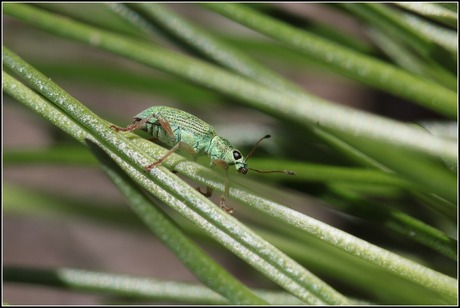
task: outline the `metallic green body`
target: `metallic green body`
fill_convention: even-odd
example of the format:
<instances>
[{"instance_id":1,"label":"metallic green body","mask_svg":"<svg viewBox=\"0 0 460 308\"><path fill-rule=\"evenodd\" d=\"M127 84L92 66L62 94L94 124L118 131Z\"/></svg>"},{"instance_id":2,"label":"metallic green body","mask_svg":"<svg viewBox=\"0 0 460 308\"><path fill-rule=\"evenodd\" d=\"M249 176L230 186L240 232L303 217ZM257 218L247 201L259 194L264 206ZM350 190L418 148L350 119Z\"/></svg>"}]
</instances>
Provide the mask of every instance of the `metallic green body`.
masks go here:
<instances>
[{"instance_id":1,"label":"metallic green body","mask_svg":"<svg viewBox=\"0 0 460 308\"><path fill-rule=\"evenodd\" d=\"M161 142L171 147L179 143L181 148L186 150L196 155L202 155L206 154L210 158L212 163L226 167L226 165L234 165L239 172L247 173L247 166L242 155L228 140L218 136L216 130L204 121L193 115L181 110L164 106L154 106L143 111L134 117L134 123L139 122L148 118L148 121L142 124L139 128L145 131ZM161 120L168 123L171 129L174 139L161 123Z\"/></svg>"},{"instance_id":2,"label":"metallic green body","mask_svg":"<svg viewBox=\"0 0 460 308\"><path fill-rule=\"evenodd\" d=\"M216 130L204 121L193 115L178 109L162 106L154 106L143 111L134 117L132 124L125 128L113 125L109 126L116 131L130 132L140 128L145 131L161 142L171 147L171 149L159 159L144 168L147 172L159 165L170 155L180 148L184 149L197 156L205 154L211 158L211 166L216 165L227 169L229 165L235 165L236 170L240 173L245 174L248 172L246 161L240 151L234 148L228 140L218 136ZM221 197L220 207L228 213L232 213L234 208L227 208L225 204L225 199L229 194L229 180L227 176L224 191L224 193ZM265 171L254 169L249 169L261 173L272 173L279 172L294 175L294 172L287 170L277 170ZM248 155L250 158L260 142L265 139L270 137L270 135L266 135L258 141L254 147ZM198 187L197 190L206 196L211 196L213 188L207 187L206 192L202 192Z\"/></svg>"}]
</instances>

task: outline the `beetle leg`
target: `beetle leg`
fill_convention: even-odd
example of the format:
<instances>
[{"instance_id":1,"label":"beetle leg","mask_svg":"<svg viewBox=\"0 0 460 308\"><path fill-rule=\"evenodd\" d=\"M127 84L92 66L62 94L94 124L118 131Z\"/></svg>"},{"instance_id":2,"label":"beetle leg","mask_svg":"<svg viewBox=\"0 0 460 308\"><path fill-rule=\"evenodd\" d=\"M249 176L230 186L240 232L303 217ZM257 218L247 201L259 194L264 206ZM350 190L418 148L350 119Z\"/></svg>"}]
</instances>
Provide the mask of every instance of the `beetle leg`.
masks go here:
<instances>
[{"instance_id":1,"label":"beetle leg","mask_svg":"<svg viewBox=\"0 0 460 308\"><path fill-rule=\"evenodd\" d=\"M222 196L221 200L220 205L219 205L221 209L223 209L226 213L231 214L234 212L234 208L228 207L225 205L225 198L224 200Z\"/></svg>"},{"instance_id":2,"label":"beetle leg","mask_svg":"<svg viewBox=\"0 0 460 308\"><path fill-rule=\"evenodd\" d=\"M199 192L206 197L211 197L213 192L213 188L208 186L206 186L206 192L203 192L200 187L196 187L195 189ZM192 158L193 162L196 162L198 158L198 155L194 155Z\"/></svg>"},{"instance_id":3,"label":"beetle leg","mask_svg":"<svg viewBox=\"0 0 460 308\"><path fill-rule=\"evenodd\" d=\"M213 188L208 186L206 188L206 192L201 191L200 187L196 187L196 190L202 194L207 197L211 197L213 192Z\"/></svg>"},{"instance_id":4,"label":"beetle leg","mask_svg":"<svg viewBox=\"0 0 460 308\"><path fill-rule=\"evenodd\" d=\"M175 140L175 137L170 125L168 121L163 118L160 114L153 114L143 119L139 118L134 118L134 120L132 124L125 128L119 127L115 125L111 125L110 127L116 131L120 131L127 132L135 130L142 126L142 125L146 123L152 118L154 118L158 120L160 125L166 132L173 141Z\"/></svg>"},{"instance_id":5,"label":"beetle leg","mask_svg":"<svg viewBox=\"0 0 460 308\"><path fill-rule=\"evenodd\" d=\"M234 209L226 206L225 203L226 198L229 194L229 189L230 181L228 175L228 164L223 160L216 159L211 161L211 169L213 166L217 166L222 168L225 169L226 173L226 178L224 192L220 199L220 203L219 206L228 213L231 214L233 213Z\"/></svg>"},{"instance_id":6,"label":"beetle leg","mask_svg":"<svg viewBox=\"0 0 460 308\"><path fill-rule=\"evenodd\" d=\"M234 208L230 208L226 206L225 202L226 198L229 194L229 189L230 181L227 173L225 184L224 194L221 197L220 203L219 206L229 214L231 214L234 212Z\"/></svg>"},{"instance_id":7,"label":"beetle leg","mask_svg":"<svg viewBox=\"0 0 460 308\"><path fill-rule=\"evenodd\" d=\"M227 163L223 160L217 159L213 160L212 160L211 164L211 168L214 164L215 165L226 170L227 170L227 175L228 173L228 167Z\"/></svg>"},{"instance_id":8,"label":"beetle leg","mask_svg":"<svg viewBox=\"0 0 460 308\"><path fill-rule=\"evenodd\" d=\"M169 122L165 119L162 117L160 113L156 114L155 113L146 118L147 122L152 117L158 120L158 122L163 129L175 144L175 137Z\"/></svg>"},{"instance_id":9,"label":"beetle leg","mask_svg":"<svg viewBox=\"0 0 460 308\"><path fill-rule=\"evenodd\" d=\"M158 139L154 137L147 139L152 142L157 143ZM171 172L175 174L178 173L176 170L171 170Z\"/></svg>"},{"instance_id":10,"label":"beetle leg","mask_svg":"<svg viewBox=\"0 0 460 308\"><path fill-rule=\"evenodd\" d=\"M145 167L145 170L148 171L149 171L154 168L158 165L162 163L165 159L173 153L180 147L181 143L178 143L166 153L159 159L153 163Z\"/></svg>"},{"instance_id":11,"label":"beetle leg","mask_svg":"<svg viewBox=\"0 0 460 308\"><path fill-rule=\"evenodd\" d=\"M153 117L156 117L154 118L158 119L159 123L161 126L166 132L173 141L175 141L175 137L170 125L169 122L162 117L161 116L160 114L154 114Z\"/></svg>"},{"instance_id":12,"label":"beetle leg","mask_svg":"<svg viewBox=\"0 0 460 308\"><path fill-rule=\"evenodd\" d=\"M151 118L151 116L144 119L138 118L134 118L134 120L132 124L125 128L119 127L115 125L111 125L110 128L111 128L118 132L119 131L128 132L133 131L139 128Z\"/></svg>"},{"instance_id":13,"label":"beetle leg","mask_svg":"<svg viewBox=\"0 0 460 308\"><path fill-rule=\"evenodd\" d=\"M225 205L225 197L228 196L229 185L229 181L227 177L226 181L224 194L221 196L220 201L220 205L219 203L220 208L227 212L227 213L231 214L234 212L234 208L230 208ZM208 197L212 196L213 189L211 187L207 186L206 188L206 192L201 191L200 187L196 187L196 190L205 196Z\"/></svg>"}]
</instances>

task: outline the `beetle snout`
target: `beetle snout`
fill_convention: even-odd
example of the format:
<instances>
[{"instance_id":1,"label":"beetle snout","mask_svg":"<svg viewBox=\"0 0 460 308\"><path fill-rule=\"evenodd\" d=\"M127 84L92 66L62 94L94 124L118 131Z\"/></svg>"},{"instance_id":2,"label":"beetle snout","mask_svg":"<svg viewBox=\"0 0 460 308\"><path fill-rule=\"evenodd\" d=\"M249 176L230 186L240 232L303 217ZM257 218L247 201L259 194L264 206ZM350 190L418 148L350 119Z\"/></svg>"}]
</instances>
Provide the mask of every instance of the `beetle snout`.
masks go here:
<instances>
[{"instance_id":1,"label":"beetle snout","mask_svg":"<svg viewBox=\"0 0 460 308\"><path fill-rule=\"evenodd\" d=\"M248 170L246 167L242 167L238 169L238 172L244 174L245 174L249 171Z\"/></svg>"}]
</instances>

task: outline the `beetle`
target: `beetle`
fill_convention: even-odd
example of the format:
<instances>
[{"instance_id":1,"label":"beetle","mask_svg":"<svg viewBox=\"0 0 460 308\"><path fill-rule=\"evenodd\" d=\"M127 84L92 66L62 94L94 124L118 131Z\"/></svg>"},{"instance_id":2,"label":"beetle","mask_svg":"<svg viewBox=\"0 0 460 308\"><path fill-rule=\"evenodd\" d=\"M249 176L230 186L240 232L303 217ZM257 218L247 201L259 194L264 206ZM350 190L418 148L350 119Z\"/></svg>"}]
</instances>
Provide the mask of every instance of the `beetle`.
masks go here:
<instances>
[{"instance_id":1,"label":"beetle","mask_svg":"<svg viewBox=\"0 0 460 308\"><path fill-rule=\"evenodd\" d=\"M152 136L154 140L158 140L171 148L169 151L156 161L144 168L148 171L160 164L170 155L178 149L182 149L192 154L195 158L201 155L207 155L211 160L211 167L215 165L228 170L228 166L234 165L238 173L245 174L250 170L262 173L272 173L279 172L294 176L294 172L287 170L277 170L265 171L248 168L247 161L252 155L260 142L265 139L270 137L270 135L266 135L258 141L245 159L239 150L234 147L228 140L218 135L215 129L209 124L197 117L185 111L170 107L164 106L154 106L145 110L134 116L132 124L125 128L112 125L110 127L116 131L129 132L138 129L145 131ZM224 199L228 196L229 182L227 175L224 193L221 197L220 207L228 213L233 213L233 208L226 207ZM199 192L208 197L212 195L212 188L208 187L206 192L202 192L200 188L196 188Z\"/></svg>"}]
</instances>

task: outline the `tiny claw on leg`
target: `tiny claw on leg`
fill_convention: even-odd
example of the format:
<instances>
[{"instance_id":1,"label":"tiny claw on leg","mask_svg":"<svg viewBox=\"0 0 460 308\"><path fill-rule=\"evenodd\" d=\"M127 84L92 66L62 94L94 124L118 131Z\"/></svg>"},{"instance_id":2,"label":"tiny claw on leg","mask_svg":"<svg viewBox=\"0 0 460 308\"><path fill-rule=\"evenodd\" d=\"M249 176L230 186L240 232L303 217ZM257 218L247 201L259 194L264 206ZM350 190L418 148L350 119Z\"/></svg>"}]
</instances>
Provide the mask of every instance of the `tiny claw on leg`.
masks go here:
<instances>
[{"instance_id":1,"label":"tiny claw on leg","mask_svg":"<svg viewBox=\"0 0 460 308\"><path fill-rule=\"evenodd\" d=\"M123 129L124 128L119 127L115 125L111 125L110 128L117 132Z\"/></svg>"},{"instance_id":2,"label":"tiny claw on leg","mask_svg":"<svg viewBox=\"0 0 460 308\"><path fill-rule=\"evenodd\" d=\"M221 197L220 206L219 204L220 208L221 208L227 212L228 214L232 214L234 212L234 208L230 208L225 205L225 198L223 197Z\"/></svg>"},{"instance_id":3,"label":"tiny claw on leg","mask_svg":"<svg viewBox=\"0 0 460 308\"><path fill-rule=\"evenodd\" d=\"M213 192L213 188L207 186L206 188L206 192L201 191L200 187L196 187L196 190L202 194L203 195L207 197L211 197Z\"/></svg>"},{"instance_id":4,"label":"tiny claw on leg","mask_svg":"<svg viewBox=\"0 0 460 308\"><path fill-rule=\"evenodd\" d=\"M145 171L148 172L150 171L162 162L163 161L159 160L155 162L150 165L149 165L145 167Z\"/></svg>"},{"instance_id":5,"label":"tiny claw on leg","mask_svg":"<svg viewBox=\"0 0 460 308\"><path fill-rule=\"evenodd\" d=\"M136 121L130 125L129 126L125 128L114 125L111 125L110 128L117 132L121 131L124 132L128 132L133 131L137 129L141 126L143 122L141 121Z\"/></svg>"}]
</instances>

